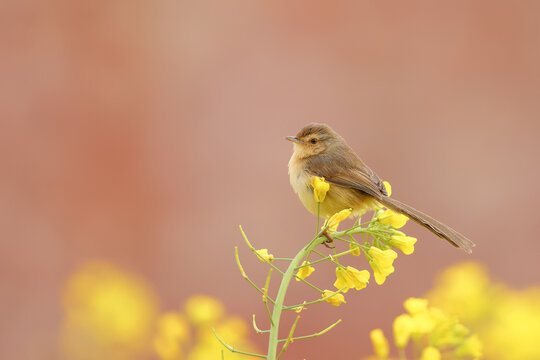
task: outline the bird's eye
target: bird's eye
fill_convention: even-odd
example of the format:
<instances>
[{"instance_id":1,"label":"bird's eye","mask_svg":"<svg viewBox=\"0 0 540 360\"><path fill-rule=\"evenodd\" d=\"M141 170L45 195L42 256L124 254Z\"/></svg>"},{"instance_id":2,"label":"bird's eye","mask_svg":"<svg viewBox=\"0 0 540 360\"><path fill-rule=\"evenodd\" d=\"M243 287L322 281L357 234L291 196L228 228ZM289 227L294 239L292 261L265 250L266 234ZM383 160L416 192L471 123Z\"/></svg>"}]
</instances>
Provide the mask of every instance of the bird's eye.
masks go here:
<instances>
[{"instance_id":1,"label":"bird's eye","mask_svg":"<svg viewBox=\"0 0 540 360\"><path fill-rule=\"evenodd\" d=\"M319 141L318 140L317 138L313 138L309 141L313 144L315 144Z\"/></svg>"}]
</instances>

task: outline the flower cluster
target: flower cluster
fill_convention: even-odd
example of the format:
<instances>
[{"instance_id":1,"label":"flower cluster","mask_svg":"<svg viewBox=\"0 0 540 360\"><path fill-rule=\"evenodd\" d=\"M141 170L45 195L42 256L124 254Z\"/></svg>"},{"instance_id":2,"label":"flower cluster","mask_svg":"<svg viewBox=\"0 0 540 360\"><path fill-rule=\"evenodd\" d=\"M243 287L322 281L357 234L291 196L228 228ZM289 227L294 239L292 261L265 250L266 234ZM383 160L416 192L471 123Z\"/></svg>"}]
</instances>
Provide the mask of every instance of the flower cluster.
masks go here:
<instances>
[{"instance_id":1,"label":"flower cluster","mask_svg":"<svg viewBox=\"0 0 540 360\"><path fill-rule=\"evenodd\" d=\"M260 331L253 316L253 327L258 334L269 333L268 350L267 354L255 354L237 350L237 345L230 345L215 334L225 347L231 351L272 360L279 359L288 346L295 340L317 337L325 333L338 324L340 320L320 331L309 335L294 336L295 329L300 318L299 314L291 327L287 338L279 338L279 326L282 312L288 310L300 313L309 306L326 301L335 307L347 302L344 295L351 289L362 290L368 286L372 274L376 283L380 285L384 283L387 277L395 271L394 264L398 254L394 249L398 250L407 255L412 254L417 240L398 230L404 226L408 220L406 216L378 206L374 211L371 220L362 224L360 215L351 228L340 231L338 229L341 223L352 215L354 209L342 209L326 219L323 226L319 229L319 220L317 216L317 231L314 238L292 258L274 257L267 248L257 249L252 246L242 228L240 229L248 247L259 259L270 267L264 287L257 285L246 273L240 261L237 247L235 253L237 265L244 279L261 294L270 323L270 329ZM288 306L284 304L286 291L292 279L307 285L320 294L315 300ZM322 262L329 262L335 265L335 273L334 290L320 288L312 282L310 278L316 269L316 265ZM317 207L317 214L320 214L321 206L332 186L322 178L313 176L310 182ZM342 257L351 254L358 257L363 254L371 268L371 272L365 269L359 269L344 262ZM383 333L379 331L372 334L372 340L380 345L377 351L378 356L384 358L389 354L383 347L388 345ZM283 278L275 299L269 291L270 279L273 272L279 273ZM330 248L332 253L327 255L315 248L323 244ZM337 253L336 246L338 242L347 244L346 250ZM282 269L277 265L283 261L290 262L286 270ZM391 192L390 184L384 182L389 196ZM282 344L281 349L278 355L278 344Z\"/></svg>"},{"instance_id":2,"label":"flower cluster","mask_svg":"<svg viewBox=\"0 0 540 360\"><path fill-rule=\"evenodd\" d=\"M432 304L453 315L458 316L463 323L476 332L484 344L486 358L497 360L531 360L540 359L540 348L537 344L540 334L540 286L534 286L520 291L511 289L506 284L492 282L485 266L472 262L467 262L450 267L437 277L435 287L426 295Z\"/></svg>"},{"instance_id":3,"label":"flower cluster","mask_svg":"<svg viewBox=\"0 0 540 360\"><path fill-rule=\"evenodd\" d=\"M158 318L157 325L157 331L153 339L154 350L159 359L166 360L177 360L187 358L191 360L204 360L218 357L223 347L216 339L212 331L212 327L219 333L222 338L235 343L248 350L254 350L255 346L248 340L248 324L240 318L235 316L226 316L224 306L219 300L203 295L197 295L189 298L185 304L184 311L163 313ZM234 354L228 354L227 359L238 359L242 356Z\"/></svg>"},{"instance_id":4,"label":"flower cluster","mask_svg":"<svg viewBox=\"0 0 540 360\"><path fill-rule=\"evenodd\" d=\"M66 359L129 359L145 357L150 351L152 333L158 311L156 295L150 287L141 279L134 275L122 271L107 263L94 261L82 265L68 280L62 294L64 313L60 336L61 351Z\"/></svg>"},{"instance_id":5,"label":"flower cluster","mask_svg":"<svg viewBox=\"0 0 540 360\"><path fill-rule=\"evenodd\" d=\"M203 360L220 357L222 346L212 333L213 326L226 341L233 341L248 350L254 350L255 346L248 338L248 324L238 317L225 315L225 306L219 301L211 297L199 295L190 297L181 311L159 313L157 296L150 286L136 276L103 262L89 262L76 271L69 279L63 292L64 315L60 337L63 358L71 359L106 360L110 359L123 360L157 357L163 360L174 360L178 359ZM226 359L238 359L240 354L229 354Z\"/></svg>"},{"instance_id":6,"label":"flower cluster","mask_svg":"<svg viewBox=\"0 0 540 360\"><path fill-rule=\"evenodd\" d=\"M457 318L450 315L437 308L429 307L427 299L415 298L409 298L403 303L407 312L398 316L393 323L394 343L400 354L400 358L404 358L407 346L412 343L415 350L420 352L420 360L463 359L480 359L483 354L483 348L482 343L476 334L471 335L469 329L459 322ZM390 347L381 329L375 329L370 333L376 359L389 359Z\"/></svg>"},{"instance_id":7,"label":"flower cluster","mask_svg":"<svg viewBox=\"0 0 540 360\"><path fill-rule=\"evenodd\" d=\"M388 276L395 271L393 264L398 255L392 248L399 250L406 255L412 254L417 239L406 235L397 229L402 228L408 220L406 216L388 209L380 208L375 210L372 219L364 224L360 224L360 217L353 227L338 233L338 225L352 214L352 209L344 209L328 218L320 231L331 233L334 239L348 243L349 248L348 252L337 254L330 260L336 264L336 279L334 286L345 294L351 288L360 290L366 287L370 279L370 273L366 270L358 270L351 266L345 266L339 263L336 257L349 253L359 256L363 253L372 269L375 281L379 285L383 284ZM330 189L330 185L323 178L313 177L311 181L315 199L319 205L324 201L326 194ZM303 267L299 270L297 276L304 279L314 271L309 262L304 262L302 266L309 266L309 273ZM326 300L333 305L338 306L345 301L342 294L337 294ZM388 182L384 182L389 196L392 188ZM354 234L361 234L363 239L359 242L353 237Z\"/></svg>"}]
</instances>

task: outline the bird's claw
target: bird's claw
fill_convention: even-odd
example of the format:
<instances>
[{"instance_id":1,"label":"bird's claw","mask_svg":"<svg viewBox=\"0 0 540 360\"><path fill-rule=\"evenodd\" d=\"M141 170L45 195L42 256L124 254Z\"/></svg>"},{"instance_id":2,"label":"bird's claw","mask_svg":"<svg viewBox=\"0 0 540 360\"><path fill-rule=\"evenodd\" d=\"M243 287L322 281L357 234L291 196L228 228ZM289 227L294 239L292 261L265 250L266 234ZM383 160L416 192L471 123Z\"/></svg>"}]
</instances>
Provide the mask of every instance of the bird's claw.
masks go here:
<instances>
[{"instance_id":1,"label":"bird's claw","mask_svg":"<svg viewBox=\"0 0 540 360\"><path fill-rule=\"evenodd\" d=\"M322 234L323 235L328 239L323 243L325 247L329 248L330 249L335 249L334 240L328 232L326 229Z\"/></svg>"}]
</instances>

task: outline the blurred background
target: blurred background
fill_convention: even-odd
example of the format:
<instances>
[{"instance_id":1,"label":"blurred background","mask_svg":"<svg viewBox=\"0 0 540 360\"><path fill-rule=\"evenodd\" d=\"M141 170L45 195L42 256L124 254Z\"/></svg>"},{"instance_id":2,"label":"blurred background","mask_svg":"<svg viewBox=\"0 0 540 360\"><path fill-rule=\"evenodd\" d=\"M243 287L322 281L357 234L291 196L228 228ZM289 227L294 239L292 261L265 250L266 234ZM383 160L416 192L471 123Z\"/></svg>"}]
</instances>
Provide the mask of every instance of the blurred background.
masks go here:
<instances>
[{"instance_id":1,"label":"blurred background","mask_svg":"<svg viewBox=\"0 0 540 360\"><path fill-rule=\"evenodd\" d=\"M288 351L288 358L329 358L339 348L341 358L358 358L372 353L368 331L379 326L388 332L406 297L423 295L433 286L436 273L457 262L473 259L486 265L492 277L518 291L539 283L537 221L540 112L540 2L530 1L377 2L365 1L105 1L4 1L0 6L0 148L1 171L0 184L0 359L81 359L65 345L69 304L75 303L68 291L78 273L94 266L129 274L144 286L151 308L145 315L149 319L157 312L177 311L193 296L202 293L222 301L228 312L249 322L254 312L266 328L261 298L241 277L234 261L234 246L238 246L245 270L262 286L267 268L248 251L237 228L241 223L255 248L267 248L276 256L293 256L311 237L316 223L290 188L287 166L293 146L283 139L311 121L330 124L380 177L393 184L393 196L442 220L478 243L470 257L411 222L403 230L419 239L414 255L398 257L395 271L383 286L372 284L364 291L347 295L347 304L338 308L323 304L304 313L297 334L319 331L341 317L344 321L324 338L294 342ZM291 298L308 299L316 295L308 288L293 284ZM321 270L313 280L330 288L335 274ZM264 352L267 338L248 329L254 345ZM155 355L137 351L130 358L153 359ZM368 265L355 257L357 269Z\"/></svg>"}]
</instances>

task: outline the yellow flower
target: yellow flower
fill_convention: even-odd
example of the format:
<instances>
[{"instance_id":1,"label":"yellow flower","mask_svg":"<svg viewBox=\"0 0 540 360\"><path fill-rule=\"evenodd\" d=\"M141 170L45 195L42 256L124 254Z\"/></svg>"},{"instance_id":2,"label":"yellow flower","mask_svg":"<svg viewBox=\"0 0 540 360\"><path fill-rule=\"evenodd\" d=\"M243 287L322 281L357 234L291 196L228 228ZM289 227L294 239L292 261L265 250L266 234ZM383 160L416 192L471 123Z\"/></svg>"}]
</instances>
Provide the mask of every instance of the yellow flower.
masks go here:
<instances>
[{"instance_id":1,"label":"yellow flower","mask_svg":"<svg viewBox=\"0 0 540 360\"><path fill-rule=\"evenodd\" d=\"M408 217L402 214L396 212L390 209L388 209L378 215L377 218L380 224L389 225L394 229L398 229L404 226L407 222L409 220Z\"/></svg>"},{"instance_id":2,"label":"yellow flower","mask_svg":"<svg viewBox=\"0 0 540 360\"><path fill-rule=\"evenodd\" d=\"M369 262L374 272L375 279L376 283L380 285L384 283L387 276L394 272L394 267L392 266L393 260L397 258L397 253L392 250L382 250L376 247L372 247L368 250L368 254L373 258Z\"/></svg>"},{"instance_id":3,"label":"yellow flower","mask_svg":"<svg viewBox=\"0 0 540 360\"><path fill-rule=\"evenodd\" d=\"M414 316L423 313L427 311L428 299L416 298L411 297L411 298L406 299L404 303L404 307L410 315Z\"/></svg>"},{"instance_id":4,"label":"yellow flower","mask_svg":"<svg viewBox=\"0 0 540 360\"><path fill-rule=\"evenodd\" d=\"M360 290L366 287L369 282L370 274L367 270L360 271L354 268L349 266L347 268L339 267L339 265L336 269L336 275L337 279L333 285L338 289L344 289L342 290L345 294L350 288L355 288L356 290Z\"/></svg>"},{"instance_id":5,"label":"yellow flower","mask_svg":"<svg viewBox=\"0 0 540 360\"><path fill-rule=\"evenodd\" d=\"M196 325L201 325L216 321L223 317L225 310L223 303L216 299L202 295L197 295L189 298L186 303L185 307L186 313L191 322Z\"/></svg>"},{"instance_id":6,"label":"yellow flower","mask_svg":"<svg viewBox=\"0 0 540 360\"><path fill-rule=\"evenodd\" d=\"M330 184L326 182L324 178L313 176L310 181L313 188L315 201L319 203L323 202L330 187Z\"/></svg>"},{"instance_id":7,"label":"yellow flower","mask_svg":"<svg viewBox=\"0 0 540 360\"><path fill-rule=\"evenodd\" d=\"M216 338L212 330L214 328L219 337L229 344L234 344L234 346L240 348L244 351L251 352L259 352L254 345L250 342L248 337L249 331L249 325L242 318L235 316L230 316L223 319L218 322L206 324L206 325L197 329L197 340L190 349L185 358L189 360L199 360L216 359L221 358L221 353L223 346ZM227 359L244 359L243 354L229 353L230 356L226 356Z\"/></svg>"},{"instance_id":8,"label":"yellow flower","mask_svg":"<svg viewBox=\"0 0 540 360\"><path fill-rule=\"evenodd\" d=\"M345 209L333 215L330 218L327 223L328 225L328 229L331 231L337 231L337 228L340 222L344 220L349 217L352 212L352 209Z\"/></svg>"},{"instance_id":9,"label":"yellow flower","mask_svg":"<svg viewBox=\"0 0 540 360\"><path fill-rule=\"evenodd\" d=\"M392 192L392 188L389 182L385 181L383 181L383 183L385 187L388 197L390 197Z\"/></svg>"},{"instance_id":10,"label":"yellow flower","mask_svg":"<svg viewBox=\"0 0 540 360\"><path fill-rule=\"evenodd\" d=\"M434 347L428 346L430 347L426 347L423 351L420 360L439 360L441 359L441 355L438 349Z\"/></svg>"},{"instance_id":11,"label":"yellow flower","mask_svg":"<svg viewBox=\"0 0 540 360\"><path fill-rule=\"evenodd\" d=\"M263 261L262 259L266 260L267 261L272 262L274 257L272 254L268 254L268 249L260 249L255 251L258 257L261 261Z\"/></svg>"},{"instance_id":12,"label":"yellow flower","mask_svg":"<svg viewBox=\"0 0 540 360\"><path fill-rule=\"evenodd\" d=\"M326 301L335 306L339 306L343 303L347 303L346 302L343 295L339 293L340 294L336 294L325 300ZM324 290L322 294L322 298L324 298L330 295L335 292L329 290Z\"/></svg>"},{"instance_id":13,"label":"yellow flower","mask_svg":"<svg viewBox=\"0 0 540 360\"><path fill-rule=\"evenodd\" d=\"M378 358L383 359L387 359L389 352L389 345L387 340L384 335L383 331L380 329L375 329L370 332L370 337L374 347L374 351Z\"/></svg>"},{"instance_id":14,"label":"yellow flower","mask_svg":"<svg viewBox=\"0 0 540 360\"><path fill-rule=\"evenodd\" d=\"M418 335L430 333L438 323L442 323L448 320L447 316L439 310L434 308L428 309L428 302L426 299L416 298L408 298L404 303L405 308L411 317L413 326L412 331L413 335Z\"/></svg>"},{"instance_id":15,"label":"yellow flower","mask_svg":"<svg viewBox=\"0 0 540 360\"><path fill-rule=\"evenodd\" d=\"M483 354L482 347L482 343L479 338L478 335L474 334L468 338L456 349L455 354L461 357L471 356L475 359L480 358ZM538 334L535 335L538 336Z\"/></svg>"},{"instance_id":16,"label":"yellow flower","mask_svg":"<svg viewBox=\"0 0 540 360\"><path fill-rule=\"evenodd\" d=\"M300 279L304 279L310 275L315 271L315 268L311 266L304 266L298 270L297 275L298 278L295 279L298 281L300 281ZM302 265L306 265L306 261L305 260L302 264Z\"/></svg>"},{"instance_id":17,"label":"yellow flower","mask_svg":"<svg viewBox=\"0 0 540 360\"><path fill-rule=\"evenodd\" d=\"M414 251L414 245L417 241L417 239L413 237L402 235L393 235L389 241L389 245L398 249L402 251L405 255L409 255L413 253Z\"/></svg>"},{"instance_id":18,"label":"yellow flower","mask_svg":"<svg viewBox=\"0 0 540 360\"><path fill-rule=\"evenodd\" d=\"M71 359L119 359L142 358L152 340L157 311L156 296L151 288L135 275L120 270L110 264L99 262L91 262L84 265L70 277L63 291L63 301L64 313L61 334L60 334L63 357Z\"/></svg>"},{"instance_id":19,"label":"yellow flower","mask_svg":"<svg viewBox=\"0 0 540 360\"><path fill-rule=\"evenodd\" d=\"M492 318L492 311L493 307L500 298L499 291L494 288L490 283L488 271L486 267L474 262L464 262L450 267L436 277L435 283L437 286L428 293L428 297L433 305L443 309L447 312L456 316L465 323L470 324L475 324L488 318ZM536 356L540 359L540 349ZM507 356L505 360L513 357ZM484 328L492 328L492 326L488 326ZM524 357L516 357L521 360ZM501 344L499 340L495 343Z\"/></svg>"},{"instance_id":20,"label":"yellow flower","mask_svg":"<svg viewBox=\"0 0 540 360\"><path fill-rule=\"evenodd\" d=\"M409 314L401 314L394 320L393 325L393 330L395 343L398 348L403 348L407 346L411 333L413 329L413 321Z\"/></svg>"},{"instance_id":21,"label":"yellow flower","mask_svg":"<svg viewBox=\"0 0 540 360\"><path fill-rule=\"evenodd\" d=\"M350 250L352 250L351 254L355 256L359 256L361 253L360 248L358 244L351 243L349 244Z\"/></svg>"},{"instance_id":22,"label":"yellow flower","mask_svg":"<svg viewBox=\"0 0 540 360\"><path fill-rule=\"evenodd\" d=\"M189 339L190 331L189 326L185 318L181 314L172 312L161 314L157 320L157 329L159 336L169 339L171 339L176 342L181 341L185 341Z\"/></svg>"},{"instance_id":23,"label":"yellow flower","mask_svg":"<svg viewBox=\"0 0 540 360\"><path fill-rule=\"evenodd\" d=\"M182 350L178 341L164 337L158 335L154 338L153 343L154 350L158 356L159 359L168 360L174 360L183 358Z\"/></svg>"}]
</instances>

